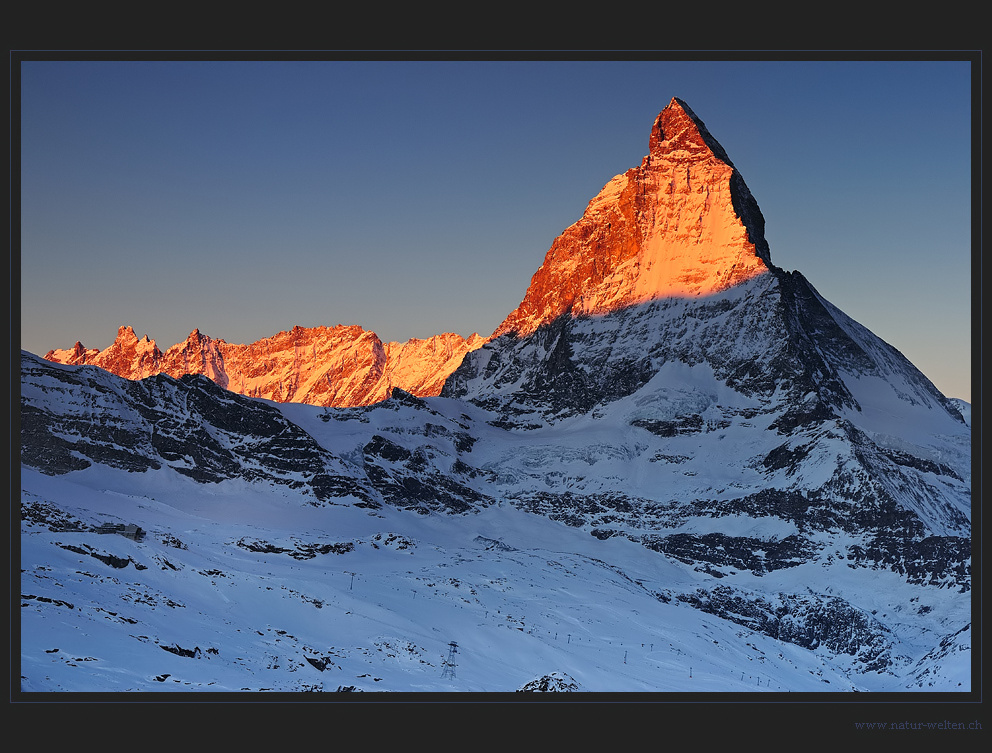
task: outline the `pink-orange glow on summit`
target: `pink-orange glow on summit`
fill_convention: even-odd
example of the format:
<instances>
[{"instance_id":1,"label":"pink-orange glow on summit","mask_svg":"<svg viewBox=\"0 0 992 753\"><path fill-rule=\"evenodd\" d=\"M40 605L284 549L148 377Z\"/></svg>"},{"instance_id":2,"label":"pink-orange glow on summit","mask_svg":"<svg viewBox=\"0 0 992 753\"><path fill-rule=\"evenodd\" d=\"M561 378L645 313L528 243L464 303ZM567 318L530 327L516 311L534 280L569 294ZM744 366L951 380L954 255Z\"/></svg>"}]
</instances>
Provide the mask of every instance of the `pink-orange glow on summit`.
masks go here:
<instances>
[{"instance_id":1,"label":"pink-orange glow on summit","mask_svg":"<svg viewBox=\"0 0 992 753\"><path fill-rule=\"evenodd\" d=\"M556 239L532 281L521 305L496 329L495 335L513 332L522 337L564 313L599 314L656 299L675 296L692 297L714 293L768 271L769 257L763 235L763 220L746 187L724 151L686 104L675 98L658 116L651 130L648 153L641 165L613 178L588 205L583 216Z\"/></svg>"}]
</instances>

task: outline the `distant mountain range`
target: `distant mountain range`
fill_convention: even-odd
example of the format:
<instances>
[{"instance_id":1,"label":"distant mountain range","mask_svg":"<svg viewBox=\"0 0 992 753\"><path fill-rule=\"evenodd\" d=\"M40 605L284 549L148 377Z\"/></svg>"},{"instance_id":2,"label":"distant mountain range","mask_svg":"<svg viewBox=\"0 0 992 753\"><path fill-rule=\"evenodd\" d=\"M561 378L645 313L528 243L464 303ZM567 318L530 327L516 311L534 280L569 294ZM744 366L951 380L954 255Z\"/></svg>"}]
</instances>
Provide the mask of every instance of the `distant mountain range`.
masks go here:
<instances>
[{"instance_id":1,"label":"distant mountain range","mask_svg":"<svg viewBox=\"0 0 992 753\"><path fill-rule=\"evenodd\" d=\"M437 395L448 375L458 366L464 354L486 342L478 334L466 339L450 332L424 340L412 339L404 343L383 343L374 333L355 326L296 328L247 345L227 343L194 330L185 341L163 351L146 335L139 340L131 327L121 326L113 344L103 351L87 349L78 341L72 349L49 351L44 357L54 362L75 365L93 365L132 380L162 373L178 378L186 374L202 374L224 388L244 395L284 402L298 402L331 407L346 407L371 404L387 398L394 386L418 395Z\"/></svg>"}]
</instances>

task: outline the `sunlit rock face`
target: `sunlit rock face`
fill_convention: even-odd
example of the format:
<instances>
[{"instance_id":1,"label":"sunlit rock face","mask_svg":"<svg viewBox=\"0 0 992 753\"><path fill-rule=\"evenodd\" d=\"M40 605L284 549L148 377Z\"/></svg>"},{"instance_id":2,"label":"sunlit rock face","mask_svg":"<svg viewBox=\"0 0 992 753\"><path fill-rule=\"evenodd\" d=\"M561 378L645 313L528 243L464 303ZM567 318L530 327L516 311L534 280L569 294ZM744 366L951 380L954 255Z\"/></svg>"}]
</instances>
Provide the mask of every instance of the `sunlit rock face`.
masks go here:
<instances>
[{"instance_id":1,"label":"sunlit rock face","mask_svg":"<svg viewBox=\"0 0 992 753\"><path fill-rule=\"evenodd\" d=\"M163 354L154 341L145 336L139 340L131 327L121 326L111 346L104 350L86 349L78 340L72 349L51 350L44 357L51 361L68 365L97 365L110 372L133 379L140 379L160 372Z\"/></svg>"},{"instance_id":2,"label":"sunlit rock face","mask_svg":"<svg viewBox=\"0 0 992 753\"><path fill-rule=\"evenodd\" d=\"M333 327L295 328L249 344L233 344L193 331L185 341L162 351L146 336L139 340L130 327L121 327L114 343L103 351L87 349L77 342L73 349L49 351L45 359L69 365L94 365L131 380L162 373L179 379L186 374L204 375L223 388L240 394L282 402L298 402L330 407L350 407L370 404L386 399L395 386L419 397L437 395L449 374L459 365L465 353L481 345L486 340L476 334L467 339L450 332L422 340L414 338L404 343L383 343L375 333L354 325Z\"/></svg>"},{"instance_id":3,"label":"sunlit rock face","mask_svg":"<svg viewBox=\"0 0 992 753\"><path fill-rule=\"evenodd\" d=\"M494 337L511 332L524 337L564 313L599 314L661 298L701 296L717 292L768 271L770 260L762 215L740 175L721 146L685 103L675 98L656 118L649 138L649 153L639 166L614 177L587 206L582 218L557 237L534 277L520 306L497 328Z\"/></svg>"}]
</instances>

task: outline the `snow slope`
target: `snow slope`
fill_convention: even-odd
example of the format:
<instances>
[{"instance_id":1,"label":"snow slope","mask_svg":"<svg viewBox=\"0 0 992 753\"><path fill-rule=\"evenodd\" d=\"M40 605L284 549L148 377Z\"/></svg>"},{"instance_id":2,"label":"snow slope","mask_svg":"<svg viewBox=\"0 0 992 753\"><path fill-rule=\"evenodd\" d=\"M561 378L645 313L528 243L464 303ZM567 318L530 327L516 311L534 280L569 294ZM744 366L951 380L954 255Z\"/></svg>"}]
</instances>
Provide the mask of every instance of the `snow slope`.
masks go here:
<instances>
[{"instance_id":1,"label":"snow slope","mask_svg":"<svg viewBox=\"0 0 992 753\"><path fill-rule=\"evenodd\" d=\"M495 414L460 400L402 395L366 408L332 409L254 400L221 391L200 376L179 381L160 376L135 384L90 367L61 367L24 354L23 397L35 416L21 480L20 676L22 692L338 691L510 693L535 684L595 693L962 691L970 690L970 596L954 561L924 566L925 578L889 562L854 557L878 537L868 528L825 525L740 503L743 485L768 486L767 477L742 462L770 439L739 424L668 437L630 423L649 406L692 406L705 417L711 400L740 401L703 366L669 365L645 390L613 403L603 417L579 416L527 432L493 426ZM41 462L57 437L70 437L77 464ZM139 541L91 530L102 523L136 524L148 533ZM142 447L129 438L148 434L151 420L160 432L171 426L170 442ZM283 439L231 432L237 421L254 428L264 419ZM314 461L341 481L330 490L314 482ZM206 446L214 460L191 473L190 458ZM70 414L100 416L89 429ZM720 448L726 468L707 461ZM157 395L154 414L144 403Z\"/></svg>"},{"instance_id":2,"label":"snow slope","mask_svg":"<svg viewBox=\"0 0 992 753\"><path fill-rule=\"evenodd\" d=\"M570 677L582 692L796 692L904 690L924 670L927 689L960 690L969 688L969 652L964 644L938 660L916 666L934 636L914 623L912 613L887 613L880 618L906 637L900 650L911 652L894 673L857 673L852 659L785 643L657 594L692 590L705 580L688 569L626 540L599 541L582 532L501 504L473 515L444 517L387 509L372 513L346 504L315 508L288 494L227 481L211 489L165 472L138 475L93 468L66 479L24 470L24 502L39 507L56 504L82 523L136 522L148 532L143 541L82 531L51 531L39 523L26 521L22 535L21 674L23 692L180 691L267 691L510 692L556 671ZM966 618L952 594L908 585L884 573L869 587L914 609L937 612L949 624ZM805 592L807 573L793 572L774 587ZM453 667L446 666L451 642L458 643ZM326 554L308 548L337 546Z\"/></svg>"}]
</instances>

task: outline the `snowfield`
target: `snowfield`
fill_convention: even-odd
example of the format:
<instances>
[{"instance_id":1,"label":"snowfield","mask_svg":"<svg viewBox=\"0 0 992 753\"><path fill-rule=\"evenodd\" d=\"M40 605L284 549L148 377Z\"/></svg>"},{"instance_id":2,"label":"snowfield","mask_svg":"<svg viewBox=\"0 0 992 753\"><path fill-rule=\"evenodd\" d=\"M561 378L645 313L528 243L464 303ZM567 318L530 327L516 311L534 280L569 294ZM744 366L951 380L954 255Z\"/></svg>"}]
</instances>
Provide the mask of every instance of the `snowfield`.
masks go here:
<instances>
[{"instance_id":1,"label":"snowfield","mask_svg":"<svg viewBox=\"0 0 992 753\"><path fill-rule=\"evenodd\" d=\"M499 502L459 515L355 506L361 500L345 497L320 506L305 492L233 479L214 484L200 484L167 468L137 474L97 465L54 478L22 466L21 605L21 690L26 693L318 691L514 693L528 685L560 685L574 691L597 693L801 693L928 690L960 692L971 688L969 603L956 589L911 585L896 573L849 568L842 556L758 575L746 571L715 581L712 575L620 536L601 540L576 527ZM818 600L838 595L855 604L890 643L891 665L881 672L866 671L857 655L804 647L703 609L691 599L725 582L769 605L777 593L805 596L819 583ZM630 436L643 432L621 422L589 426L576 422L518 435L508 447L507 431L472 423L480 438L472 454L481 467L494 469L493 491L545 472L557 447L559 480L596 465L600 487L613 475L631 485ZM354 420L322 420L323 409L300 405L279 406L324 447L348 457L377 430L413 445L424 411L387 409L385 405ZM688 517L671 533L722 534L781 541L797 530L781 518L730 515ZM438 397L428 401L434 419L468 421L478 408ZM138 524L147 534L140 541L81 529L108 523ZM645 474L638 491L648 493L656 481Z\"/></svg>"}]
</instances>

